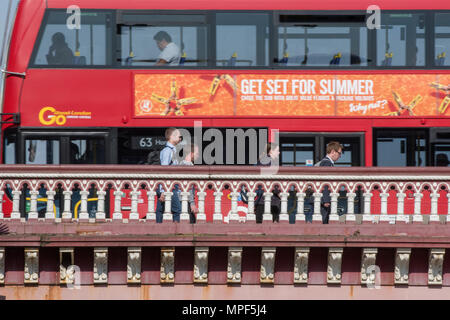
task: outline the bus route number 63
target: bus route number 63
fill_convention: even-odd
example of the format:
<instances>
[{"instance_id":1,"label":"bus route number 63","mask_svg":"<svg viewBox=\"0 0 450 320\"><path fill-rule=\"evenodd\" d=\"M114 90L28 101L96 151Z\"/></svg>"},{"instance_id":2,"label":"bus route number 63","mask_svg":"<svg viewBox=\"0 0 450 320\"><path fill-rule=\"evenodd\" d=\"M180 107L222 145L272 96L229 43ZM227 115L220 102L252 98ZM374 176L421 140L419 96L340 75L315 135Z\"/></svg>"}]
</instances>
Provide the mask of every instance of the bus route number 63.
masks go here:
<instances>
[{"instance_id":1,"label":"bus route number 63","mask_svg":"<svg viewBox=\"0 0 450 320\"><path fill-rule=\"evenodd\" d=\"M152 147L153 143L152 142L152 138L150 137L144 137L139 140L139 143L140 147L144 148L148 148Z\"/></svg>"}]
</instances>

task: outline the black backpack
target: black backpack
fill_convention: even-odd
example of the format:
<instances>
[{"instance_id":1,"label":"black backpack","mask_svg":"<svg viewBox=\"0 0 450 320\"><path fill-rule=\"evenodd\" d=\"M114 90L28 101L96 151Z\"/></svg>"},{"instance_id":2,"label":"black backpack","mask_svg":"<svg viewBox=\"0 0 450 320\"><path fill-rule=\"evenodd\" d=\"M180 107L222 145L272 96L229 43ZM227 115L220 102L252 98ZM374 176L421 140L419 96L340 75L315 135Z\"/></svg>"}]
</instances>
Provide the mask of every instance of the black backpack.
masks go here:
<instances>
[{"instance_id":1,"label":"black backpack","mask_svg":"<svg viewBox=\"0 0 450 320\"><path fill-rule=\"evenodd\" d=\"M154 150L150 151L147 157L147 161L146 164L151 165L161 165L160 159L160 155L161 151L166 147L164 146L157 146Z\"/></svg>"},{"instance_id":2,"label":"black backpack","mask_svg":"<svg viewBox=\"0 0 450 320\"><path fill-rule=\"evenodd\" d=\"M147 157L147 163L145 164L152 165L161 165L160 156L161 151L166 148L170 148L167 146L157 146L156 149L150 152ZM172 165L173 161L174 160L171 160L170 165Z\"/></svg>"},{"instance_id":3,"label":"black backpack","mask_svg":"<svg viewBox=\"0 0 450 320\"><path fill-rule=\"evenodd\" d=\"M160 159L160 150L152 150L148 155L147 160L147 164L150 165L159 165L161 164Z\"/></svg>"}]
</instances>

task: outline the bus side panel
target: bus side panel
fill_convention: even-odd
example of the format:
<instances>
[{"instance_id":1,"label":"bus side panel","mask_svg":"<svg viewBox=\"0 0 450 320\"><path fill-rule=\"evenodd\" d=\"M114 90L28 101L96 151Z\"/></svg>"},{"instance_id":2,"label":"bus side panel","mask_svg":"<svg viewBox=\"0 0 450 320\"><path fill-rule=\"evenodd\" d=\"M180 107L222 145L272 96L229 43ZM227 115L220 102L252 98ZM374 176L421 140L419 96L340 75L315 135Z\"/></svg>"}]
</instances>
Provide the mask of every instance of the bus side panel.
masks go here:
<instances>
[{"instance_id":1,"label":"bus side panel","mask_svg":"<svg viewBox=\"0 0 450 320\"><path fill-rule=\"evenodd\" d=\"M113 127L122 126L129 121L132 115L132 86L130 70L71 70L57 69L53 70L37 69L30 69L24 84L21 105L23 111L21 122L24 127L32 126L63 127L83 127L104 126ZM72 112L87 112L87 116L79 117L67 117L65 121L58 124L52 118L58 111L65 114Z\"/></svg>"}]
</instances>

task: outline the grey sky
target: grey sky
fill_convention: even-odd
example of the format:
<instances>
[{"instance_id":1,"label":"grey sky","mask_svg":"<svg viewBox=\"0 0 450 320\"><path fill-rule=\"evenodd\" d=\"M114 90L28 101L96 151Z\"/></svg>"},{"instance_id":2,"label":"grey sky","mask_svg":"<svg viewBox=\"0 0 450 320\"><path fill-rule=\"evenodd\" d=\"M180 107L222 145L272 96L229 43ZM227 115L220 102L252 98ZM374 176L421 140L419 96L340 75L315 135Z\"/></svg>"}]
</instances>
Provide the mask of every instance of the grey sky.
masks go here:
<instances>
[{"instance_id":1,"label":"grey sky","mask_svg":"<svg viewBox=\"0 0 450 320\"><path fill-rule=\"evenodd\" d=\"M6 19L8 15L8 9L10 0L0 0L0 52L2 59L0 59L2 64L1 66L3 69L3 55L4 55L2 46L5 32L6 26L8 23ZM14 9L19 0L12 0L13 7ZM16 11L12 8L10 18L11 18L12 13ZM2 77L0 77L0 82L2 81Z\"/></svg>"},{"instance_id":2,"label":"grey sky","mask_svg":"<svg viewBox=\"0 0 450 320\"><path fill-rule=\"evenodd\" d=\"M0 0L0 44L2 43L3 39L3 35L5 27L5 20L7 15L7 11L8 5L9 0Z\"/></svg>"},{"instance_id":3,"label":"grey sky","mask_svg":"<svg viewBox=\"0 0 450 320\"><path fill-rule=\"evenodd\" d=\"M7 25L11 23L11 21L7 22L6 19L8 15L8 9L10 0L0 0L0 66L3 70L3 66L4 62L2 58L3 56L3 40L5 32L6 28L7 30ZM12 2L12 8L16 7L19 0L11 0ZM3 76L0 76L0 88L4 87L3 86ZM13 12L15 12L15 10L11 8L10 20L11 20L12 11Z\"/></svg>"},{"instance_id":4,"label":"grey sky","mask_svg":"<svg viewBox=\"0 0 450 320\"><path fill-rule=\"evenodd\" d=\"M6 22L7 24L6 17L7 19L8 8L10 0L0 0L0 44L2 44L6 27ZM16 5L18 1L19 0L12 0L13 5ZM0 50L2 49L1 47Z\"/></svg>"}]
</instances>

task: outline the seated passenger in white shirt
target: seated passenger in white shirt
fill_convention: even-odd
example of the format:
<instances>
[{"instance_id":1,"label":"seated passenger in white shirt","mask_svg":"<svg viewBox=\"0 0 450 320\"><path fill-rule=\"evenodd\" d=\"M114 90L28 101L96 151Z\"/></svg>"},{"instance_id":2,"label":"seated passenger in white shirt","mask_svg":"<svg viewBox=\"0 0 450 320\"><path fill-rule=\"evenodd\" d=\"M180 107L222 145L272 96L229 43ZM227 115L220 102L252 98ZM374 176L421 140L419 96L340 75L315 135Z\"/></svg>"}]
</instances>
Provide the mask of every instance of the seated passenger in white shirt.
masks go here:
<instances>
[{"instance_id":1,"label":"seated passenger in white shirt","mask_svg":"<svg viewBox=\"0 0 450 320\"><path fill-rule=\"evenodd\" d=\"M181 58L181 54L180 50L176 44L172 42L171 36L167 32L163 31L159 31L154 37L154 41L155 40L158 47L162 52L157 59L156 65L167 65L174 66L178 66Z\"/></svg>"}]
</instances>

